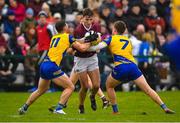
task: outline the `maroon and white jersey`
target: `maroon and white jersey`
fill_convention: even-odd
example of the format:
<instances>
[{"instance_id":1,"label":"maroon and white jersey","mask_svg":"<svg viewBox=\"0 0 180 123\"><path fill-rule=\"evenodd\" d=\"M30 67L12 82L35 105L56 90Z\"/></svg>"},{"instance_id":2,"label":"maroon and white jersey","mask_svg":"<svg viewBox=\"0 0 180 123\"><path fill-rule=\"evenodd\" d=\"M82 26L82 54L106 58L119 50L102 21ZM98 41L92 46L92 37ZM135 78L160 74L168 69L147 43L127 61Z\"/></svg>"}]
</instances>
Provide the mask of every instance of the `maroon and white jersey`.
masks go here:
<instances>
[{"instance_id":1,"label":"maroon and white jersey","mask_svg":"<svg viewBox=\"0 0 180 123\"><path fill-rule=\"evenodd\" d=\"M91 29L92 30L96 32L100 32L100 25L98 23L94 23L88 28L85 27L83 23L82 23L78 25L75 30L74 35L75 38L79 39L83 38L87 31L88 33ZM77 57L83 58L87 58L92 56L97 52L82 52L84 53L77 51L78 52L74 55Z\"/></svg>"}]
</instances>

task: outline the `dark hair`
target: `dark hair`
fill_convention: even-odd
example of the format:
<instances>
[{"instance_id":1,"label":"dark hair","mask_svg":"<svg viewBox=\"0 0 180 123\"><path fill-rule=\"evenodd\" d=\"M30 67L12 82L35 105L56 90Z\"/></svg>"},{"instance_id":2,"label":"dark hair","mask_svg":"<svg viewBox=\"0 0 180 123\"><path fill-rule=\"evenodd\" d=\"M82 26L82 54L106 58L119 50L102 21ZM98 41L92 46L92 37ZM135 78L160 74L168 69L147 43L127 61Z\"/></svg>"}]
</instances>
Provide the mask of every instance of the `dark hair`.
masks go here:
<instances>
[{"instance_id":1,"label":"dark hair","mask_svg":"<svg viewBox=\"0 0 180 123\"><path fill-rule=\"evenodd\" d=\"M55 25L55 27L58 33L62 32L64 27L66 26L66 24L64 20L60 20L62 21L58 21Z\"/></svg>"},{"instance_id":2,"label":"dark hair","mask_svg":"<svg viewBox=\"0 0 180 123\"><path fill-rule=\"evenodd\" d=\"M88 8L85 8L83 11L83 16L87 16L92 17L93 15L93 11Z\"/></svg>"},{"instance_id":3,"label":"dark hair","mask_svg":"<svg viewBox=\"0 0 180 123\"><path fill-rule=\"evenodd\" d=\"M120 35L124 33L126 29L126 24L122 21L116 21L114 24L114 26L117 31Z\"/></svg>"}]
</instances>

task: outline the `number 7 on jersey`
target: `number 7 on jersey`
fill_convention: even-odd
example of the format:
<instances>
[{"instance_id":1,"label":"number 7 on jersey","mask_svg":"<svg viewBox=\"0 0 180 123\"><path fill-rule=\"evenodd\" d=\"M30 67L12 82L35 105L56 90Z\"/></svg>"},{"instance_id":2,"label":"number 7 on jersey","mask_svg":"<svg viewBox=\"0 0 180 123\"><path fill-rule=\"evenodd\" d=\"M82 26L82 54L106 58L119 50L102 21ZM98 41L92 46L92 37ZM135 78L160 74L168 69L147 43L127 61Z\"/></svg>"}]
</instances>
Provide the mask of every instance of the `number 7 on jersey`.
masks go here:
<instances>
[{"instance_id":1,"label":"number 7 on jersey","mask_svg":"<svg viewBox=\"0 0 180 123\"><path fill-rule=\"evenodd\" d=\"M120 42L123 42L124 44L121 49L124 50L127 46L129 42L128 40L120 39Z\"/></svg>"}]
</instances>

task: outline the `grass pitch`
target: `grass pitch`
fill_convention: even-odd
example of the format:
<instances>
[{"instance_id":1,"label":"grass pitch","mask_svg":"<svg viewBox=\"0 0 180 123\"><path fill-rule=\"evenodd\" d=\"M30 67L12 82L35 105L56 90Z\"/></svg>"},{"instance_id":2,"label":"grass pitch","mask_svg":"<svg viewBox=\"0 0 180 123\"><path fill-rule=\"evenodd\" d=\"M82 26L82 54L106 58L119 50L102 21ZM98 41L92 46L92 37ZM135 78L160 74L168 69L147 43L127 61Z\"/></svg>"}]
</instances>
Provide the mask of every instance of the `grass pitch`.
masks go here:
<instances>
[{"instance_id":1,"label":"grass pitch","mask_svg":"<svg viewBox=\"0 0 180 123\"><path fill-rule=\"evenodd\" d=\"M118 103L120 114L113 116L111 106L107 109L102 109L102 103L100 99L96 96L98 107L97 111L92 111L90 105L90 101L88 95L85 103L85 114L78 114L78 93L74 92L69 101L68 106L64 111L68 114L64 115L53 114L48 111L48 107L52 105L57 104L60 94L60 92L52 93L47 93L44 95L31 106L28 111L26 115L18 115L17 111L19 107L23 104L29 95L29 93L0 93L0 122L40 122L38 121L45 122L136 122L134 121L151 122L155 121L158 122L180 122L180 91L174 92L163 92L159 93L162 98L170 108L176 111L176 114L172 115L168 115L163 112L158 105L151 101L146 95L141 92L118 92L117 95L118 99Z\"/></svg>"}]
</instances>

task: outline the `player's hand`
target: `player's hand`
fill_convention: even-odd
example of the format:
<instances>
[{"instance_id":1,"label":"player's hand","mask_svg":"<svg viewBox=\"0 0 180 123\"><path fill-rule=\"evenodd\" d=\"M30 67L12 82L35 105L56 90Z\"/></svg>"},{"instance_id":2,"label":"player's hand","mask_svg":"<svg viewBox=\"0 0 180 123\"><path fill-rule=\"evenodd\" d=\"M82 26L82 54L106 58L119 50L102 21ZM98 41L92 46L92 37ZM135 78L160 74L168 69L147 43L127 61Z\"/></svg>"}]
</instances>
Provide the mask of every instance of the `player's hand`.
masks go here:
<instances>
[{"instance_id":1,"label":"player's hand","mask_svg":"<svg viewBox=\"0 0 180 123\"><path fill-rule=\"evenodd\" d=\"M86 44L88 42L92 42L97 40L99 36L97 32L91 31L89 33L88 31L87 37L86 35L85 39Z\"/></svg>"}]
</instances>

